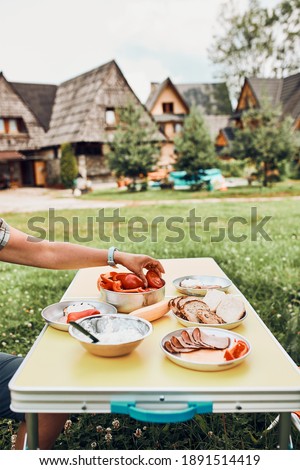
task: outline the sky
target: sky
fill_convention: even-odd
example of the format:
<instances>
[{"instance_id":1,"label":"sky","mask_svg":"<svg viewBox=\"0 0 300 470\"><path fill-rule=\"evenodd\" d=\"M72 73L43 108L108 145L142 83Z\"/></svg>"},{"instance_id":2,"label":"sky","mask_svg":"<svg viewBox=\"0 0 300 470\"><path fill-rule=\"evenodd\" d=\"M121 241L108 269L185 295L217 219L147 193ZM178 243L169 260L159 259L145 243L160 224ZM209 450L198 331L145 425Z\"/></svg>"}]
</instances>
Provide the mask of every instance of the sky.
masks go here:
<instances>
[{"instance_id":1,"label":"sky","mask_svg":"<svg viewBox=\"0 0 300 470\"><path fill-rule=\"evenodd\" d=\"M34 83L47 83L58 84L115 59L129 83L141 101L145 102L149 94L151 81L161 82L168 77L175 83L204 83L218 81L216 76L217 70L209 60L207 50L220 26L217 21L220 6L225 0L0 0L0 70L9 81ZM261 0L261 6L273 7L279 0ZM238 7L243 10L248 4L248 0L238 0Z\"/></svg>"}]
</instances>

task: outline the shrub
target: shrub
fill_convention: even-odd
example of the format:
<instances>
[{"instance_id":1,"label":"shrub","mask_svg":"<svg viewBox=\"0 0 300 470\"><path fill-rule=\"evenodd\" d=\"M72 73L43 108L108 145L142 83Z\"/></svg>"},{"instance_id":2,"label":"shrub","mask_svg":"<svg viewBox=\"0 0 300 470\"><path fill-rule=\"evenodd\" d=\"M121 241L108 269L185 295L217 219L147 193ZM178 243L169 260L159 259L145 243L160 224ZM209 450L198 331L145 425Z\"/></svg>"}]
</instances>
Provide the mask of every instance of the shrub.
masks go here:
<instances>
[{"instance_id":1,"label":"shrub","mask_svg":"<svg viewBox=\"0 0 300 470\"><path fill-rule=\"evenodd\" d=\"M61 146L61 157L60 164L61 176L61 180L63 184L66 188L72 188L74 185L74 181L78 173L78 168L76 158L70 143L66 143Z\"/></svg>"}]
</instances>

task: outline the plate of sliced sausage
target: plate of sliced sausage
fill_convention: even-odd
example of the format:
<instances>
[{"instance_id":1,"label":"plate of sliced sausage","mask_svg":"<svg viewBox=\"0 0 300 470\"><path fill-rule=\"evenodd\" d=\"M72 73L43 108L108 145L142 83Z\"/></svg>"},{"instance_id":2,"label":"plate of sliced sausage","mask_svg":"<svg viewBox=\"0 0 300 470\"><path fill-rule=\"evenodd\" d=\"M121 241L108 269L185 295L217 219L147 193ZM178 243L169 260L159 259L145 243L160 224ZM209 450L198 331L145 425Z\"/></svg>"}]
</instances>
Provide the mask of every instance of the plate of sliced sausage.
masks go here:
<instances>
[{"instance_id":1,"label":"plate of sliced sausage","mask_svg":"<svg viewBox=\"0 0 300 470\"><path fill-rule=\"evenodd\" d=\"M229 330L212 328L195 327L176 330L167 334L161 341L161 348L164 353L171 361L180 366L190 369L201 371L219 371L229 369L240 364L247 358L251 351L251 346L246 338Z\"/></svg>"}]
</instances>

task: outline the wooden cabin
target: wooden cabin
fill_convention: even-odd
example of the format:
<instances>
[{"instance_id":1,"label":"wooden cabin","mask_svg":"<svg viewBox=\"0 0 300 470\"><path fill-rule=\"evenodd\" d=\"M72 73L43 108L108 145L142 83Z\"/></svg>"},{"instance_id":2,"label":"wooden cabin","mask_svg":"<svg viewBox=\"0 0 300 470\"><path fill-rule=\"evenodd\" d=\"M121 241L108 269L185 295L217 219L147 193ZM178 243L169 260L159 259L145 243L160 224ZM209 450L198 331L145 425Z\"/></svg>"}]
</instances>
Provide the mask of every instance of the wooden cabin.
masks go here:
<instances>
[{"instance_id":1,"label":"wooden cabin","mask_svg":"<svg viewBox=\"0 0 300 470\"><path fill-rule=\"evenodd\" d=\"M84 177L101 180L109 178L111 174L105 156L117 125L118 109L124 107L130 102L142 109L142 122L146 125L154 122L153 118L139 100L127 82L117 63L113 60L101 66L62 83L59 86L8 82L1 73L0 78L0 189L2 180L9 182L12 187L24 185L35 186L55 185L59 182L60 170L60 148L63 143L71 143L78 161L79 171ZM157 130L152 139L159 141L165 141L164 135Z\"/></svg>"},{"instance_id":2,"label":"wooden cabin","mask_svg":"<svg viewBox=\"0 0 300 470\"><path fill-rule=\"evenodd\" d=\"M48 158L45 152L41 150L48 127L56 90L56 85L21 84L21 83L8 82L2 73L0 73L0 185L5 181L7 186L16 187L24 185L29 185L44 186L46 181L47 165Z\"/></svg>"},{"instance_id":3,"label":"wooden cabin","mask_svg":"<svg viewBox=\"0 0 300 470\"><path fill-rule=\"evenodd\" d=\"M118 115L117 110L125 106L130 102L142 110L142 120L145 125L153 123L153 119L139 100L129 85L123 74L114 60L97 68L65 82L58 87L52 113L49 130L45 137L44 146L58 152L62 144L68 142L72 144L78 161L79 171L83 176L92 179L107 179L111 174L106 161L106 155L115 130L117 125ZM158 131L152 138L159 141L164 140L164 136Z\"/></svg>"},{"instance_id":4,"label":"wooden cabin","mask_svg":"<svg viewBox=\"0 0 300 470\"><path fill-rule=\"evenodd\" d=\"M228 128L221 129L216 140L219 151L225 147L230 147L230 143L234 137L234 128L243 128L243 122L242 118L244 112L252 108L259 108L264 100L268 100L272 107L281 106L282 110L283 116L291 116L293 120L293 128L296 132L300 130L300 72L291 76L284 78L273 78L269 79L261 78L246 78L245 80L238 99L237 106L230 119L233 130L228 134Z\"/></svg>"},{"instance_id":5,"label":"wooden cabin","mask_svg":"<svg viewBox=\"0 0 300 470\"><path fill-rule=\"evenodd\" d=\"M213 140L215 139L220 128L226 126L232 111L228 90L225 83L201 84L174 84L169 77L161 83L151 82L151 91L146 103L146 107L153 117L166 137L166 141L161 145L161 154L159 164L159 168L171 169L176 159L174 151L174 137L182 130L184 119L189 113L192 106L198 108L203 115L209 131Z\"/></svg>"}]
</instances>

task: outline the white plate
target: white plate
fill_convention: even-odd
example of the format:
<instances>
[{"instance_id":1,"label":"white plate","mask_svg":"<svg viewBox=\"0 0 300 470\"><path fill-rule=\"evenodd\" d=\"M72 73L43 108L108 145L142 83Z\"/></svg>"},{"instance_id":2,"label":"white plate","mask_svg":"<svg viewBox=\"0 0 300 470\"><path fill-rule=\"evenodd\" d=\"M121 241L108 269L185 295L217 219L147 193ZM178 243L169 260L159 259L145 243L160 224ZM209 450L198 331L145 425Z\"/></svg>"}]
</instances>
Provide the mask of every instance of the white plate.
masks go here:
<instances>
[{"instance_id":1,"label":"white plate","mask_svg":"<svg viewBox=\"0 0 300 470\"><path fill-rule=\"evenodd\" d=\"M215 360L212 353L212 361L190 361L187 356L194 353L184 353L185 357L180 356L183 353L171 353L166 350L163 345L168 340L173 336L178 336L185 330L191 331L195 328L184 328L171 332L164 337L161 342L161 349L167 357L169 359L176 364L185 368L201 371L220 371L232 368L242 363L247 358L251 351L251 347L250 344L246 338L229 330L212 328L205 328L205 333L214 335L220 337L229 337L230 343L228 348L232 347L235 341L240 340L244 341L248 347L247 353L242 357L229 361L220 361L219 359ZM223 355L227 349L216 351L219 355Z\"/></svg>"},{"instance_id":2,"label":"white plate","mask_svg":"<svg viewBox=\"0 0 300 470\"><path fill-rule=\"evenodd\" d=\"M115 307L104 302L94 301L96 300L81 299L83 300L72 300L59 302L48 306L42 310L41 314L45 321L52 327L59 330L65 331L69 331L69 324L62 321L64 315L63 311L65 307L72 305L79 304L83 302L91 305L102 313L118 313Z\"/></svg>"},{"instance_id":3,"label":"white plate","mask_svg":"<svg viewBox=\"0 0 300 470\"><path fill-rule=\"evenodd\" d=\"M208 324L193 322L184 319L178 316L171 310L172 311L170 311L174 318L182 325L188 328L189 327L194 327L215 328L226 329L230 330L235 328L237 327L246 319L247 315L247 311L246 311L241 319L237 321L229 323L215 324Z\"/></svg>"},{"instance_id":4,"label":"white plate","mask_svg":"<svg viewBox=\"0 0 300 470\"><path fill-rule=\"evenodd\" d=\"M195 280L199 282L199 284L204 286L206 285L221 286L216 289L226 292L232 284L228 278L212 276L188 275L187 276L183 276L174 280L173 284L179 292L188 295L192 295L199 296L207 294L207 289L203 288L204 289L198 289L186 287L183 287L180 285L182 281L187 280Z\"/></svg>"}]
</instances>

